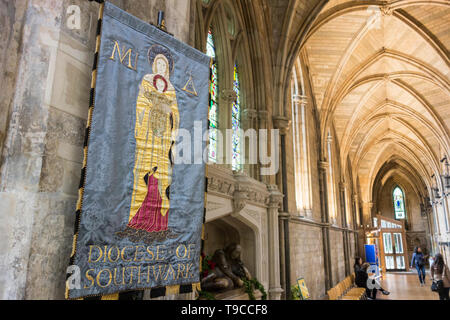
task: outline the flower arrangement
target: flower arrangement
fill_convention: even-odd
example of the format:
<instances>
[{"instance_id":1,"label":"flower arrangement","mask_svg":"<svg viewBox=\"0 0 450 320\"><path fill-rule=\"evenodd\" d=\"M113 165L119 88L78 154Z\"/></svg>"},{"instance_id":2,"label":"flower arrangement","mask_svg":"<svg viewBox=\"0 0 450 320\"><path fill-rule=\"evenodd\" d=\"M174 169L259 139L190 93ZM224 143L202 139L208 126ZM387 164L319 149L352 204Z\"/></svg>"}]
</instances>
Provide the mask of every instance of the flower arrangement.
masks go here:
<instances>
[{"instance_id":1,"label":"flower arrangement","mask_svg":"<svg viewBox=\"0 0 450 320\"><path fill-rule=\"evenodd\" d=\"M206 256L205 253L202 252L201 256L202 258L202 278L204 278L208 276L210 271L215 269L217 264L214 262L212 260L210 256Z\"/></svg>"}]
</instances>

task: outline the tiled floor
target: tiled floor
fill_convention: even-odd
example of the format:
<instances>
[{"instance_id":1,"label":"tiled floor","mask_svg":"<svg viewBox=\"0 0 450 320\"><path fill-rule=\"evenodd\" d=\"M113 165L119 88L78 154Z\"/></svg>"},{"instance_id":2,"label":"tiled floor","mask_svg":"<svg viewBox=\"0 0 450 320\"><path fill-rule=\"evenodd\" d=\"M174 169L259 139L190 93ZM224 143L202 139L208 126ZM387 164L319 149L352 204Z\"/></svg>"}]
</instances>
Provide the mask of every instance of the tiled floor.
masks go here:
<instances>
[{"instance_id":1,"label":"tiled floor","mask_svg":"<svg viewBox=\"0 0 450 320\"><path fill-rule=\"evenodd\" d=\"M384 288L392 293L387 296L378 293L377 298L381 300L439 300L438 294L431 291L431 282L429 272L427 272L426 281L426 285L423 287L420 286L419 280L417 274L412 272L405 272L401 273L388 273L382 283L383 288Z\"/></svg>"}]
</instances>

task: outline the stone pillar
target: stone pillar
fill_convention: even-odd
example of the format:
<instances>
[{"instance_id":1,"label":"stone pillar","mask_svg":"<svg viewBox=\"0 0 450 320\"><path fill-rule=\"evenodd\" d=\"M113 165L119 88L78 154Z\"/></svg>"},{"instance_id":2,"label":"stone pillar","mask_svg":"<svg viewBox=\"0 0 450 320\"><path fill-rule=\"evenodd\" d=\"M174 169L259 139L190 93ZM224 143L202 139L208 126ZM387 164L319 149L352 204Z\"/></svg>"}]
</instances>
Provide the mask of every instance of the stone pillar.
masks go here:
<instances>
[{"instance_id":1,"label":"stone pillar","mask_svg":"<svg viewBox=\"0 0 450 320\"><path fill-rule=\"evenodd\" d=\"M88 111L89 98L99 4L83 0L22 0L7 2L16 13L16 18L23 16L20 27L14 32L12 40L17 48L17 80L6 96L13 96L2 153L0 177L0 299L64 299L66 272L72 247L75 210L81 173L84 136ZM180 39L188 39L190 12L185 12L181 17L178 13L186 10L184 1L166 0L128 1L112 0L113 3L149 22L156 22L157 9L166 10L168 30ZM76 5L80 7L81 28L71 30L67 24L69 16L66 12L69 5ZM0 126L0 139L4 127L2 122ZM154 7L159 3L165 4L160 8Z\"/></svg>"},{"instance_id":2,"label":"stone pillar","mask_svg":"<svg viewBox=\"0 0 450 320\"><path fill-rule=\"evenodd\" d=\"M372 209L374 205L374 203L370 202L363 202L363 222L364 228L369 228L373 226L372 215Z\"/></svg>"},{"instance_id":3,"label":"stone pillar","mask_svg":"<svg viewBox=\"0 0 450 320\"><path fill-rule=\"evenodd\" d=\"M222 142L218 141L217 164L225 164L230 170L232 167L232 133L230 129L231 127L231 112L227 112L232 109L232 104L236 99L236 92L232 89L225 88L221 90L219 98L218 123L218 130L223 136ZM229 135L226 135L228 131ZM220 82L223 83L224 81Z\"/></svg>"},{"instance_id":4,"label":"stone pillar","mask_svg":"<svg viewBox=\"0 0 450 320\"><path fill-rule=\"evenodd\" d=\"M241 113L241 119L242 129L246 131L250 134L254 134L253 137L249 136L250 139L244 139L243 151L245 151L245 159L244 171L248 173L250 177L257 179L258 164L257 166L258 158L258 134L256 130L256 126L255 119L257 119L258 114L255 109L244 109ZM251 157L251 153L255 153L254 163L250 163Z\"/></svg>"},{"instance_id":5,"label":"stone pillar","mask_svg":"<svg viewBox=\"0 0 450 320\"><path fill-rule=\"evenodd\" d=\"M328 133L327 140L328 163L327 174L327 179L329 180L328 187L329 185L328 195L329 203L328 205L330 222L335 225L337 224L337 216L338 212L337 201L337 193L335 187L335 179L333 167L333 156L332 152L333 138L330 133Z\"/></svg>"},{"instance_id":6,"label":"stone pillar","mask_svg":"<svg viewBox=\"0 0 450 320\"><path fill-rule=\"evenodd\" d=\"M290 216L288 212L289 210L288 192L289 192L287 179L286 136L289 131L291 122L288 118L281 116L273 117L274 128L280 130L281 148L281 179L283 196L283 209L284 213L280 215L280 222L282 225L283 234L282 235L283 241L281 241L283 244L282 250L284 258L283 265L284 265L285 291L285 299L289 300L291 295L290 288L291 283L290 272L290 235L289 220Z\"/></svg>"},{"instance_id":7,"label":"stone pillar","mask_svg":"<svg viewBox=\"0 0 450 320\"><path fill-rule=\"evenodd\" d=\"M355 214L355 223L358 229L359 228L362 226L361 219L359 207L359 198L357 194L354 194L353 197L353 202Z\"/></svg>"},{"instance_id":8,"label":"stone pillar","mask_svg":"<svg viewBox=\"0 0 450 320\"><path fill-rule=\"evenodd\" d=\"M328 200L329 199L328 194L328 190L327 186L328 182L328 173L329 163L326 161L320 161L319 164L319 178L321 183L323 187L322 188L321 195L323 199L323 206L324 206L322 214L322 218L323 222L329 223L330 221L329 203Z\"/></svg>"},{"instance_id":9,"label":"stone pillar","mask_svg":"<svg viewBox=\"0 0 450 320\"><path fill-rule=\"evenodd\" d=\"M359 207L359 199L357 194L353 194L352 196L353 214L353 225L354 229L358 231L358 233L355 233L355 254L359 256L361 256L361 252L360 248L362 244L360 242L362 238L361 238L359 229L361 228L360 216Z\"/></svg>"},{"instance_id":10,"label":"stone pillar","mask_svg":"<svg viewBox=\"0 0 450 320\"><path fill-rule=\"evenodd\" d=\"M319 161L319 177L321 200L322 222L324 225L322 228L323 247L324 263L324 271L326 290L332 289L333 285L333 279L331 262L330 241L330 229L329 231L330 224L328 204L327 185L327 170L329 165L327 161Z\"/></svg>"},{"instance_id":11,"label":"stone pillar","mask_svg":"<svg viewBox=\"0 0 450 320\"><path fill-rule=\"evenodd\" d=\"M339 184L339 189L341 208L341 214L342 228L347 229L348 227L347 215L346 196L346 183L342 181ZM345 230L342 232L343 240L344 253L345 265L345 275L349 275L350 271L350 267L349 246L348 232L349 231Z\"/></svg>"},{"instance_id":12,"label":"stone pillar","mask_svg":"<svg viewBox=\"0 0 450 320\"><path fill-rule=\"evenodd\" d=\"M258 111L257 117L258 119L259 130L268 130L268 112L264 110L260 110L262 111ZM270 177L265 175L261 175L260 172L260 165L258 165L257 168L257 174L255 178L256 179L268 185L268 184L272 183L270 181ZM268 139L267 144L267 150L271 150L270 147L270 139ZM259 152L259 145L258 147L258 154Z\"/></svg>"},{"instance_id":13,"label":"stone pillar","mask_svg":"<svg viewBox=\"0 0 450 320\"><path fill-rule=\"evenodd\" d=\"M299 179L300 190L296 190L296 193L300 192L300 215L308 218L312 218L312 189L310 161L308 132L307 113L307 96L295 95L293 97L294 106L293 119L294 124L293 141L296 146L295 151L296 149L295 160L300 174L297 173L296 179Z\"/></svg>"},{"instance_id":14,"label":"stone pillar","mask_svg":"<svg viewBox=\"0 0 450 320\"><path fill-rule=\"evenodd\" d=\"M269 288L268 292L270 300L280 300L283 291L280 284L280 258L279 235L279 210L283 197L282 193L278 189L277 185L269 185L268 190L270 194L269 199L268 213L269 257Z\"/></svg>"},{"instance_id":15,"label":"stone pillar","mask_svg":"<svg viewBox=\"0 0 450 320\"><path fill-rule=\"evenodd\" d=\"M44 199L39 192L41 188L41 179L46 177L42 169L45 165L46 137L48 129L49 107L52 80L61 26L62 1L40 0L42 1L29 1L23 23L22 42L20 47L17 80L12 104L10 121L2 156L0 195L0 218L2 229L0 236L0 299L25 299L26 295L29 267L44 268L44 260L29 261L33 245L41 248L43 254L58 254L59 246L48 237L57 237L64 227L64 219L59 220L57 215L51 215L49 206L50 198ZM40 235L37 242L33 242L33 228L35 224L47 224L47 232ZM57 286L56 281L61 281L64 286L64 278L54 276L48 279L48 287ZM55 164L53 170L61 170L59 166ZM60 272L60 266L55 266L56 272ZM41 288L45 292L49 288ZM40 276L47 276L46 272Z\"/></svg>"}]
</instances>

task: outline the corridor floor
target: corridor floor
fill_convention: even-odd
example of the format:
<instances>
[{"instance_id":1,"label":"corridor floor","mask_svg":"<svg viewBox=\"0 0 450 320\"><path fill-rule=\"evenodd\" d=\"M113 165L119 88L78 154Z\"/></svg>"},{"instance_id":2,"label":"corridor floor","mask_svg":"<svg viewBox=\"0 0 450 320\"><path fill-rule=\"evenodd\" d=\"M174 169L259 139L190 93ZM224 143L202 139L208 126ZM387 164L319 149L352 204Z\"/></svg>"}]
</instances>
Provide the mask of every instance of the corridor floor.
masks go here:
<instances>
[{"instance_id":1,"label":"corridor floor","mask_svg":"<svg viewBox=\"0 0 450 320\"><path fill-rule=\"evenodd\" d=\"M392 293L387 296L378 293L377 298L380 300L438 300L439 298L437 293L432 292L430 288L431 286L430 274L427 271L426 285L423 287L420 286L419 280L417 274L412 272L404 272L400 273L388 273L382 283L383 288L384 288Z\"/></svg>"}]
</instances>

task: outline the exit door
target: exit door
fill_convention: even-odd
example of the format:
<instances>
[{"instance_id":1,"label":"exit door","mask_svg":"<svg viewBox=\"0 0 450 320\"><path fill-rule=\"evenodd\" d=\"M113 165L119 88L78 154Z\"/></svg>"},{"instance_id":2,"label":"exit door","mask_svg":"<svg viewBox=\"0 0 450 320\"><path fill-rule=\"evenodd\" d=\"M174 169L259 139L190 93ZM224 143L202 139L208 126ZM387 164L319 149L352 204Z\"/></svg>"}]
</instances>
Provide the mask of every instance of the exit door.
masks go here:
<instances>
[{"instance_id":1,"label":"exit door","mask_svg":"<svg viewBox=\"0 0 450 320\"><path fill-rule=\"evenodd\" d=\"M406 270L406 256L404 248L404 244L403 233L391 232L382 232L383 246L385 261L385 267L387 271L397 271Z\"/></svg>"}]
</instances>

